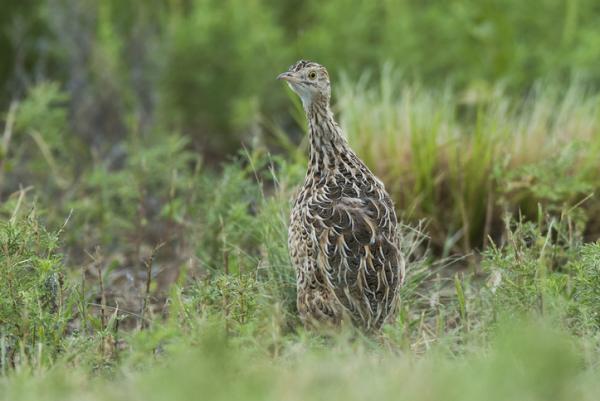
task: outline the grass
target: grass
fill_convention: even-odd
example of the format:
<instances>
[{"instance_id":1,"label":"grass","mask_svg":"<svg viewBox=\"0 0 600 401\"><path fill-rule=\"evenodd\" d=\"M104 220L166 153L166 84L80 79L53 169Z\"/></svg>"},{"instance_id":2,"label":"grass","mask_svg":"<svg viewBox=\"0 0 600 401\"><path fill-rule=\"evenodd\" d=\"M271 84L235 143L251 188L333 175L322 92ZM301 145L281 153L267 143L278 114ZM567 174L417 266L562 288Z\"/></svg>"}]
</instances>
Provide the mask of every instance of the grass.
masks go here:
<instances>
[{"instance_id":1,"label":"grass","mask_svg":"<svg viewBox=\"0 0 600 401\"><path fill-rule=\"evenodd\" d=\"M452 355L442 346L435 347L423 357L417 357L366 341L350 340L346 337L332 338L325 344L310 336L302 335L287 338L288 344L279 356L270 355L265 348L254 344L240 344L240 339L228 338L222 330L204 322L189 330L164 352L153 356L143 355L143 348L129 353L112 377L93 377L79 370L74 371L62 362L49 370L32 372L28 369L22 369L0 380L0 399L19 401L43 398L49 400L81 399L98 400L159 400L195 398L217 400L239 399L250 400L353 400L376 399L425 400L435 399L464 400L496 400L515 399L546 400L595 399L598 390L597 371L586 367L592 345L539 322L514 322L498 327L487 346L474 347L466 354L459 356ZM138 339L146 344L153 340L154 331ZM140 358L146 362L139 367Z\"/></svg>"},{"instance_id":2,"label":"grass","mask_svg":"<svg viewBox=\"0 0 600 401\"><path fill-rule=\"evenodd\" d=\"M5 131L15 134L4 149L3 200L0 209L0 400L58 399L118 400L187 398L268 400L437 399L596 399L600 340L597 200L593 195L598 186L598 98L575 85L565 92L543 87L521 102L498 90L454 96L452 91L436 92L401 83L393 71L384 71L378 88L367 81L345 82L336 97L341 121L355 149L388 185L404 218L404 248L410 255L409 277L402 291L399 316L377 338L367 338L346 326L338 333L317 334L302 330L295 308L295 280L286 247L289 201L304 173L303 151L287 141L281 154L272 155L259 143L213 171L190 151L185 137L160 130L144 136L132 121L128 135L109 158L89 148L89 157L75 156L83 143L71 140L62 94L57 85L41 85L11 111Z\"/></svg>"},{"instance_id":3,"label":"grass","mask_svg":"<svg viewBox=\"0 0 600 401\"><path fill-rule=\"evenodd\" d=\"M387 67L377 81L366 76L357 83L344 80L337 97L341 120L351 144L386 184L404 218L414 220L427 218L430 224L429 231L435 246L445 251L468 253L473 248L487 244L490 236L497 241L501 236L503 214L520 211L532 219L536 218L538 203L554 212L583 203L587 208L586 199L600 188L598 172L600 164L596 155L600 147L600 98L574 83L564 91L540 84L522 101L514 101L499 88L472 90L457 96L453 90L432 91L413 84L404 84L397 73Z\"/></svg>"}]
</instances>

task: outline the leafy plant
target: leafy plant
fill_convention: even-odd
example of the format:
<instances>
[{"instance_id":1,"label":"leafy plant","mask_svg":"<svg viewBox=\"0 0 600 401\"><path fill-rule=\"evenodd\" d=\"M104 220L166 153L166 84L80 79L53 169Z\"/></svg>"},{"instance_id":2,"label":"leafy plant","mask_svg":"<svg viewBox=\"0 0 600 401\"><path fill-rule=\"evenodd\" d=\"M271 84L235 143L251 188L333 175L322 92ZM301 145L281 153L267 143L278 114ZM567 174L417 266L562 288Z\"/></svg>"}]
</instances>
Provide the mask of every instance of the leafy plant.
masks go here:
<instances>
[{"instance_id":1,"label":"leafy plant","mask_svg":"<svg viewBox=\"0 0 600 401\"><path fill-rule=\"evenodd\" d=\"M23 365L43 366L52 361L63 348L64 337L69 331L68 325L73 317L73 300L68 284L65 284L65 267L62 262L62 256L59 252L59 233L47 231L40 223L35 208L21 213L18 209L28 207L21 204L24 198L12 203L15 208L11 217L0 220L0 344L2 358L0 366L4 373L10 366Z\"/></svg>"}]
</instances>

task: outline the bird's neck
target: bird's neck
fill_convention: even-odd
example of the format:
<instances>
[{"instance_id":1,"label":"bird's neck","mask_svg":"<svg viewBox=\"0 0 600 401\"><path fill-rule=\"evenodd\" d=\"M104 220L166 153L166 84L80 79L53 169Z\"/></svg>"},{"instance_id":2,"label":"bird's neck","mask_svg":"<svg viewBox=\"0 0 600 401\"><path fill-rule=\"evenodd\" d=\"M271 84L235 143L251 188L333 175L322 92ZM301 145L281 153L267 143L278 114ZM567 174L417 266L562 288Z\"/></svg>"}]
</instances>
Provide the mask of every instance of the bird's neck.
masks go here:
<instances>
[{"instance_id":1,"label":"bird's neck","mask_svg":"<svg viewBox=\"0 0 600 401\"><path fill-rule=\"evenodd\" d=\"M337 158L342 153L351 152L347 142L343 135L339 126L335 121L328 103L315 103L306 107L306 111L309 127L309 157L311 166L318 166L327 159Z\"/></svg>"}]
</instances>

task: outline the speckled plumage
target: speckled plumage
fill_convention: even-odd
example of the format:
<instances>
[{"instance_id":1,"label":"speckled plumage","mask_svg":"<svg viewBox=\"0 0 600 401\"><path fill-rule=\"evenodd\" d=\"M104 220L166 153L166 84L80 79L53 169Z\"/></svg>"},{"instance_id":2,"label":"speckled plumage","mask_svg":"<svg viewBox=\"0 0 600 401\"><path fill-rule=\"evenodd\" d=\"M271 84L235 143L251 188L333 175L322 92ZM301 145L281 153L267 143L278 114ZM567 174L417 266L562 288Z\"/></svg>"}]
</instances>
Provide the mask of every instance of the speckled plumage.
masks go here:
<instances>
[{"instance_id":1,"label":"speckled plumage","mask_svg":"<svg viewBox=\"0 0 600 401\"><path fill-rule=\"evenodd\" d=\"M308 168L304 183L293 204L288 243L291 259L297 274L297 304L300 316L306 326L325 325L337 325L347 317L356 325L368 331L377 330L396 313L398 301L398 291L404 277L404 259L400 251L396 216L393 204L381 181L376 177L350 148L329 108L330 86L327 71L318 64L301 60L281 75L301 97L309 124L310 154Z\"/></svg>"}]
</instances>

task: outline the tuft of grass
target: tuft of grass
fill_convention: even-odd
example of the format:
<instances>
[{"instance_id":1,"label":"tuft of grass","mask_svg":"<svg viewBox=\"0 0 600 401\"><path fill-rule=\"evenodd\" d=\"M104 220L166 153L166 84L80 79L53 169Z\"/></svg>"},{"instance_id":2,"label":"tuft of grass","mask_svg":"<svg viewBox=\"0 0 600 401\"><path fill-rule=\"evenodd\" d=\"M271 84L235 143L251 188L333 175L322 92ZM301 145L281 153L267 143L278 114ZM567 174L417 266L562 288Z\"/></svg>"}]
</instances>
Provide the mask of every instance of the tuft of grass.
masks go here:
<instances>
[{"instance_id":1,"label":"tuft of grass","mask_svg":"<svg viewBox=\"0 0 600 401\"><path fill-rule=\"evenodd\" d=\"M555 218L548 214L543 214L540 209L539 223L527 222L506 218L506 236L501 244L491 246L483 255L481 265L487 276L486 283L480 292L483 302L479 311L485 313L478 318L492 322L504 316L518 316L525 314L543 317L575 333L590 335L597 332L600 327L596 311L600 308L599 285L597 278L598 268L597 258L598 254L597 244L586 244L582 239L581 231L582 223L577 230L576 216L572 216L565 212L561 218Z\"/></svg>"},{"instance_id":2,"label":"tuft of grass","mask_svg":"<svg viewBox=\"0 0 600 401\"><path fill-rule=\"evenodd\" d=\"M591 332L597 332L600 328L600 251L600 243L596 243L584 245L579 251L578 256L569 262L568 269L574 273L574 278L571 289L573 302L571 306L571 310L575 320L574 327L580 327L579 331L582 333Z\"/></svg>"},{"instance_id":3,"label":"tuft of grass","mask_svg":"<svg viewBox=\"0 0 600 401\"><path fill-rule=\"evenodd\" d=\"M472 90L457 97L450 88L433 91L414 84L403 84L400 75L389 66L385 68L377 81L366 75L357 82L343 79L337 98L341 122L354 149L386 184L404 217L413 221L427 217L433 245L443 252L450 250L468 254L472 248L487 244L490 236L498 240L503 231L502 218L506 212L514 213L520 211L535 220L538 203L554 211L577 205L600 188L597 172L600 164L596 156L600 146L599 97L574 84L564 91L541 83L522 101L515 101L505 95L501 88Z\"/></svg>"},{"instance_id":4,"label":"tuft of grass","mask_svg":"<svg viewBox=\"0 0 600 401\"><path fill-rule=\"evenodd\" d=\"M50 364L63 348L63 338L69 331L69 325L73 318L74 299L65 278L66 271L59 249L58 233L48 231L39 222L35 207L22 211L30 206L21 204L23 198L19 197L13 204L12 217L0 220L0 367L2 374L15 367L28 366L41 367Z\"/></svg>"}]
</instances>

